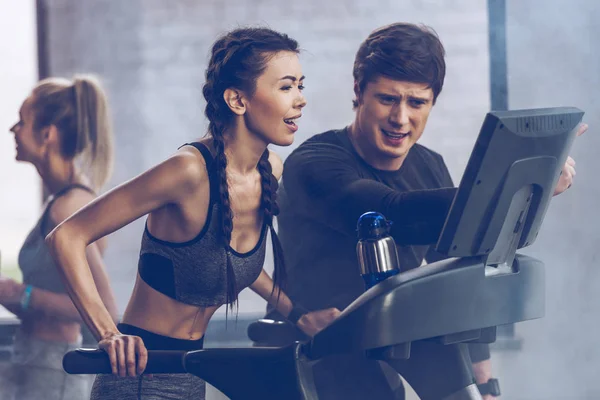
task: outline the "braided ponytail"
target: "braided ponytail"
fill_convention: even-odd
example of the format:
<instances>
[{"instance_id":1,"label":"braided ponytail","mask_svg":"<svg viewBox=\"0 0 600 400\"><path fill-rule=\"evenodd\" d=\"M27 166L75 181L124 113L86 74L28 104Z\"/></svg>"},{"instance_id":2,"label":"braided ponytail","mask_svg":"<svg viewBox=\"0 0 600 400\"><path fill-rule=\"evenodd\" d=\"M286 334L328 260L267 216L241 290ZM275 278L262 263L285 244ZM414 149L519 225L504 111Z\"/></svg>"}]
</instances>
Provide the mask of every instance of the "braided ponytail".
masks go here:
<instances>
[{"instance_id":1,"label":"braided ponytail","mask_svg":"<svg viewBox=\"0 0 600 400\"><path fill-rule=\"evenodd\" d=\"M261 207L263 211L265 221L269 227L271 233L273 253L274 265L273 282L281 289L285 288L286 277L285 262L282 247L277 234L273 226L274 217L279 214L279 208L277 202L277 194L278 184L272 173L272 167L269 161L269 150L267 149L262 155L259 162L258 167L261 177L261 187L262 191L261 202ZM277 300L278 302L280 292L278 292ZM273 286L272 294L275 289Z\"/></svg>"},{"instance_id":2,"label":"braided ponytail","mask_svg":"<svg viewBox=\"0 0 600 400\"><path fill-rule=\"evenodd\" d=\"M233 214L231 209L228 188L227 176L226 172L227 160L224 151L224 143L222 135L214 135L214 144L217 152L216 161L216 169L218 180L221 228L223 236L223 242L226 252L226 303L232 308L237 299L237 291L235 275L231 261L231 253L230 248L231 236L233 228Z\"/></svg>"}]
</instances>

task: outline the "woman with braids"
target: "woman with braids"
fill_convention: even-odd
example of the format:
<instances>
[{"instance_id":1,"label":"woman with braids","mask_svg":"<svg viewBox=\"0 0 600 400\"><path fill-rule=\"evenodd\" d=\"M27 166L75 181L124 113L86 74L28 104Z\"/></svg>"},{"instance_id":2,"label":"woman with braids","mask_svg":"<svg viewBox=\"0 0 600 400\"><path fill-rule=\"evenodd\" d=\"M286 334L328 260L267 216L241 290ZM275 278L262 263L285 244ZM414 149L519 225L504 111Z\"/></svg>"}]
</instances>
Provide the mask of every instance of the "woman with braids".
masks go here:
<instances>
[{"instance_id":1,"label":"woman with braids","mask_svg":"<svg viewBox=\"0 0 600 400\"><path fill-rule=\"evenodd\" d=\"M21 322L15 336L10 372L0 388L0 399L34 400L42 399L53 400L79 399L89 396L91 380L83 376L68 375L63 371L61 360L65 352L81 346L81 318L66 290L44 239L51 230L73 213L92 200L109 177L112 164L112 136L105 94L94 78L80 75L71 80L51 78L41 81L23 103L19 112L19 120L11 129L16 140L16 160L30 163L36 168L50 196L37 223L21 248L18 261L23 277L23 284L0 276L0 303L19 317ZM101 259L106 243L101 239L83 249L82 256L90 266L90 283L99 293L110 320L116 320L116 306Z\"/></svg>"},{"instance_id":2,"label":"woman with braids","mask_svg":"<svg viewBox=\"0 0 600 400\"><path fill-rule=\"evenodd\" d=\"M290 145L298 128L295 122L306 102L302 94L303 82L297 42L285 35L263 28L233 30L220 38L213 45L203 92L207 104L205 112L210 123L207 137L181 147L174 155L155 167L98 198L61 224L47 238L73 300L84 319L110 358L113 374L97 376L92 392L92 399L159 399L204 399L204 382L197 377L187 374L160 374L149 377L142 375L147 362L147 349L176 350L194 350L202 348L204 332L212 315L223 304L232 309L241 290L250 287L308 334L313 335L333 319L340 311L331 309L306 313L299 311L279 288L286 277L281 247L273 227L273 218L278 212L275 196L278 179L282 171L282 162L266 148L268 144ZM94 285L84 254L86 246L145 214L149 214L142 240L136 284L121 323L115 326ZM267 231L271 232L275 266L274 283L263 269Z\"/></svg>"}]
</instances>

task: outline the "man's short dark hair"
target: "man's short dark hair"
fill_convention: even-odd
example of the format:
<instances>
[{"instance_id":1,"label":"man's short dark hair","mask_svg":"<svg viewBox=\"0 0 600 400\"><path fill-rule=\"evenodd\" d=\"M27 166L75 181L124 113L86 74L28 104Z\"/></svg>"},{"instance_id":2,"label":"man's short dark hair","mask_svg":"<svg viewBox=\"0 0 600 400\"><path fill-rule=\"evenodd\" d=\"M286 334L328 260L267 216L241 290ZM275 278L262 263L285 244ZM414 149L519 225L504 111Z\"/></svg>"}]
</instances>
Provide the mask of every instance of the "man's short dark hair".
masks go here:
<instances>
[{"instance_id":1,"label":"man's short dark hair","mask_svg":"<svg viewBox=\"0 0 600 400\"><path fill-rule=\"evenodd\" d=\"M436 33L431 27L406 23L396 23L375 29L361 45L356 55L352 74L361 94L363 92L368 82L372 82L381 76L396 80L427 84L432 89L434 97L434 104L442 88L445 75L445 50ZM357 108L358 104L356 99L352 101Z\"/></svg>"}]
</instances>

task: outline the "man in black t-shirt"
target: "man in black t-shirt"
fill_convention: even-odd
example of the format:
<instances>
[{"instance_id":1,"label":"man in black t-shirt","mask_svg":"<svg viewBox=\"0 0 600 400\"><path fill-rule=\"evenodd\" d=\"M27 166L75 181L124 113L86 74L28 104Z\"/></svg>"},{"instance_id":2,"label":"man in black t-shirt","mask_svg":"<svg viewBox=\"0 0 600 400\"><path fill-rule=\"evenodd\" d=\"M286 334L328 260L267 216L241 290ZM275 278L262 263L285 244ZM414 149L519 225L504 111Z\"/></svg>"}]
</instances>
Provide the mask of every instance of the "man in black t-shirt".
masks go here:
<instances>
[{"instance_id":1,"label":"man in black t-shirt","mask_svg":"<svg viewBox=\"0 0 600 400\"><path fill-rule=\"evenodd\" d=\"M456 190L441 155L417 143L423 132L430 112L442 88L445 74L444 49L435 33L429 28L409 24L397 23L377 29L360 45L354 64L355 119L349 127L316 135L299 146L286 160L279 194L280 214L278 218L279 235L284 251L288 273L287 293L295 304L311 310L335 307L342 310L364 292L364 284L360 276L356 251L356 223L359 216L366 211L378 211L393 221L392 235L397 244L401 270L417 268L424 262L433 262L442 258L429 248L438 238ZM403 389L389 372L383 373L378 363L347 355L322 360L314 369L315 379L321 399L403 398ZM414 363L404 376L415 373L410 380L424 399L445 397L453 392L451 379L440 379L433 366L418 362L432 356L431 349L413 346ZM485 383L492 377L487 346L480 345L471 347L476 383ZM570 185L574 170L570 160L564 169L556 193L563 191ZM446 350L439 346L435 350L436 357ZM271 311L269 318L283 319ZM494 399L493 394L486 394L484 400ZM428 376L437 376L435 381L427 381ZM450 353L439 357L453 358Z\"/></svg>"},{"instance_id":2,"label":"man in black t-shirt","mask_svg":"<svg viewBox=\"0 0 600 400\"><path fill-rule=\"evenodd\" d=\"M396 242L402 271L420 266L429 250L429 245L436 240L455 192L450 176L441 156L421 145L415 144L399 170L376 169L365 161L356 151L349 136L350 127L313 136L290 155L285 163L283 179L279 194L280 214L278 218L279 234L284 250L288 275L288 291L290 296L309 310L324 306L343 309L364 292L365 288L359 272L356 251L356 217L366 210L377 210L393 221L392 234ZM426 189L438 189L422 193Z\"/></svg>"}]
</instances>

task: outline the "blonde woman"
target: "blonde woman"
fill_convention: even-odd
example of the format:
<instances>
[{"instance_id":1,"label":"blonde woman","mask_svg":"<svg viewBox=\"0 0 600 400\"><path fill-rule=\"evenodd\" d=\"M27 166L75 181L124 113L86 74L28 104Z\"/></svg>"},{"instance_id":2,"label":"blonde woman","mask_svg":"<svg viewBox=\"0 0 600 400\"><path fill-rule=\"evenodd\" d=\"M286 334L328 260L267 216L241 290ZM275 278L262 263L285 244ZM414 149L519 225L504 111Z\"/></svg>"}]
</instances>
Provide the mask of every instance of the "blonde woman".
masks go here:
<instances>
[{"instance_id":1,"label":"blonde woman","mask_svg":"<svg viewBox=\"0 0 600 400\"><path fill-rule=\"evenodd\" d=\"M23 275L23 284L0 276L0 303L18 316L22 322L15 336L10 384L0 388L1 399L13 398L21 400L38 399L52 400L81 399L89 397L90 379L84 376L70 376L63 372L61 361L64 353L81 345L81 319L63 285L56 266L44 241L45 236L56 226L84 205L90 202L110 176L112 164L112 134L108 116L106 96L97 81L91 77L83 76L70 80L52 78L41 81L24 101L19 111L19 121L9 130L15 135L17 161L32 163L50 195L40 218L26 239L19 253L19 266ZM116 303L100 258L106 246L104 239L88 246L86 252L95 284L111 317L116 320Z\"/></svg>"}]
</instances>

